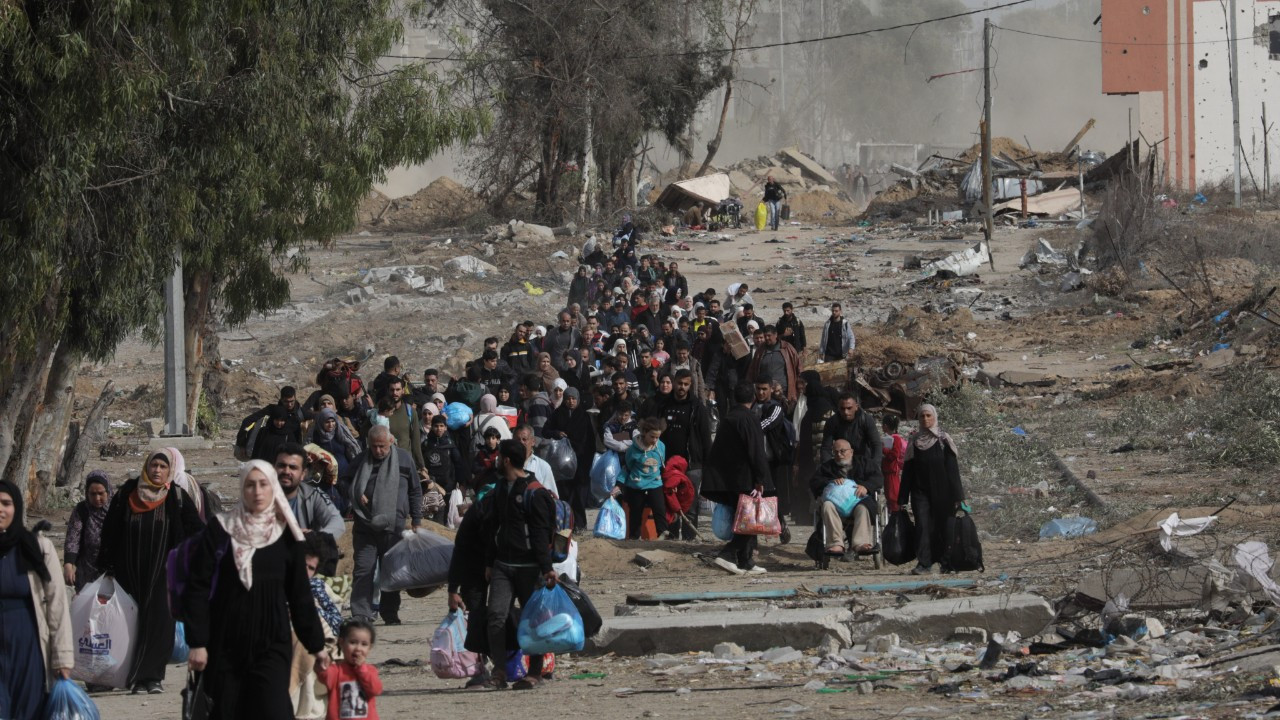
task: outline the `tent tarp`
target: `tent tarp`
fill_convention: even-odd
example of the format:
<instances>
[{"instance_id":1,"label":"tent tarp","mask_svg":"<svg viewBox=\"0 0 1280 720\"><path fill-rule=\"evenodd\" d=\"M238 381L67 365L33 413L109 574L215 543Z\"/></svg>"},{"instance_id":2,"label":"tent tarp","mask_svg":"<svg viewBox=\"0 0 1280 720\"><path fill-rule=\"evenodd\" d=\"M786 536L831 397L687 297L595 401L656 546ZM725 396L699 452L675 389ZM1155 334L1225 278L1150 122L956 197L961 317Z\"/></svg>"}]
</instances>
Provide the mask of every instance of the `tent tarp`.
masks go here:
<instances>
[{"instance_id":1,"label":"tent tarp","mask_svg":"<svg viewBox=\"0 0 1280 720\"><path fill-rule=\"evenodd\" d=\"M675 182L664 188L654 205L672 210L682 211L700 202L709 205L715 205L732 194L729 176L725 173L716 173L711 175Z\"/></svg>"},{"instance_id":2,"label":"tent tarp","mask_svg":"<svg viewBox=\"0 0 1280 720\"><path fill-rule=\"evenodd\" d=\"M1072 210L1080 209L1080 191L1076 188L1067 188L1059 190L1047 192L1027 199L1027 214L1041 216L1058 217ZM1021 213L1021 199L1017 198L1001 204L993 205L993 214L1012 213Z\"/></svg>"}]
</instances>

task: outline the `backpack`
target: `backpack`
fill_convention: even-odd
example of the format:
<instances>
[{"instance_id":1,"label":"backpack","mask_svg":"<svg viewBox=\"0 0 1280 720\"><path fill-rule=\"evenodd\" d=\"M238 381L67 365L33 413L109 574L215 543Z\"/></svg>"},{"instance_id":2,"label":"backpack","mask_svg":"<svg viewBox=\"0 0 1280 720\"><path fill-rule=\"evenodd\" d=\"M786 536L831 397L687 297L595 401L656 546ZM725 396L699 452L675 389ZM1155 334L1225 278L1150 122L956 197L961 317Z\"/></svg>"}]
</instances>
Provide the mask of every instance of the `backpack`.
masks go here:
<instances>
[{"instance_id":1,"label":"backpack","mask_svg":"<svg viewBox=\"0 0 1280 720\"><path fill-rule=\"evenodd\" d=\"M238 430L234 446L234 454L237 460L246 461L251 457L258 434L263 425L262 421L267 417L261 409L243 419Z\"/></svg>"},{"instance_id":2,"label":"backpack","mask_svg":"<svg viewBox=\"0 0 1280 720\"><path fill-rule=\"evenodd\" d=\"M798 434L795 426L783 412L782 417L782 424L780 428L771 428L766 436L766 453L768 460L780 463L791 463L794 459L794 452L798 442Z\"/></svg>"},{"instance_id":3,"label":"backpack","mask_svg":"<svg viewBox=\"0 0 1280 720\"><path fill-rule=\"evenodd\" d=\"M182 600L186 592L191 571L191 564L206 531L202 531L186 539L168 553L165 568L168 606L172 617L177 621L186 620ZM216 592L222 559L231 544L229 537L215 549L213 574L211 579L209 595L211 599Z\"/></svg>"},{"instance_id":4,"label":"backpack","mask_svg":"<svg viewBox=\"0 0 1280 720\"><path fill-rule=\"evenodd\" d=\"M944 568L953 572L971 571L976 570L983 573L984 569L982 550L976 526L968 512L958 511L956 515L948 518L946 524L946 538L950 543L942 562Z\"/></svg>"},{"instance_id":5,"label":"backpack","mask_svg":"<svg viewBox=\"0 0 1280 720\"><path fill-rule=\"evenodd\" d=\"M553 563L560 563L566 561L569 557L570 542L574 526L572 509L569 503L552 495L553 505L555 509L555 526L553 530L550 554ZM527 484L524 494L524 503L527 508L536 490L547 490L540 482L532 481ZM526 541L528 543L528 529L527 524L525 529Z\"/></svg>"}]
</instances>

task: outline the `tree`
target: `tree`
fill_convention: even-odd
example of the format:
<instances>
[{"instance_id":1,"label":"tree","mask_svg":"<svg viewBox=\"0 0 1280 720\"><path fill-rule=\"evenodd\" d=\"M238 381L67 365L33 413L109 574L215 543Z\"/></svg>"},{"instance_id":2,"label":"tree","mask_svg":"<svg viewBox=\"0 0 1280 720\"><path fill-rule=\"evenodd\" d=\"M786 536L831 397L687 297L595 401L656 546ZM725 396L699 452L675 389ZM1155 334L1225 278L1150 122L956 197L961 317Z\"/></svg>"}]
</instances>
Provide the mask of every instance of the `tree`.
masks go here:
<instances>
[{"instance_id":1,"label":"tree","mask_svg":"<svg viewBox=\"0 0 1280 720\"><path fill-rule=\"evenodd\" d=\"M724 95L715 135L707 144L707 152L701 165L692 176L700 177L708 170L721 144L733 94L733 84L737 69L738 48L750 39L750 28L753 26L757 0L731 0L727 7L718 3L709 5L708 23L723 39L728 49L725 68L723 72Z\"/></svg>"},{"instance_id":2,"label":"tree","mask_svg":"<svg viewBox=\"0 0 1280 720\"><path fill-rule=\"evenodd\" d=\"M305 264L305 253L285 262L288 249L326 241L353 224L356 204L388 167L425 158L448 143L470 140L486 126L484 113L451 106L449 90L420 64L381 69L377 61L400 36L404 14L391 0L252 3L96 3L91 6L65 1L0 4L0 187L0 251L8 259L0 300L10 311L0 323L0 463L6 477L26 488L32 457L43 457L39 473L50 474L47 449L60 447L71 382L82 359L106 360L124 337L140 329L154 338L162 311L159 290L179 249L187 269L189 367L199 367L199 346L191 347L212 312L231 324L282 305L289 295L285 272Z\"/></svg>"},{"instance_id":3,"label":"tree","mask_svg":"<svg viewBox=\"0 0 1280 720\"><path fill-rule=\"evenodd\" d=\"M674 142L689 126L702 99L720 83L720 61L702 46L683 39L686 34L672 31L686 23L683 4L656 0L543 0L535 4L490 0L476 6L462 0L450 6L475 32L475 41L460 48L463 67L477 102L486 102L495 116L495 130L481 143L469 169L493 206L500 207L520 187L532 179L537 211L548 220L561 220L567 213L566 203L576 201L575 187L565 187L565 179L593 158L600 171L600 196L607 207L631 202L628 176L634 172L636 149L647 133L658 132ZM591 148L585 148L590 126Z\"/></svg>"}]
</instances>

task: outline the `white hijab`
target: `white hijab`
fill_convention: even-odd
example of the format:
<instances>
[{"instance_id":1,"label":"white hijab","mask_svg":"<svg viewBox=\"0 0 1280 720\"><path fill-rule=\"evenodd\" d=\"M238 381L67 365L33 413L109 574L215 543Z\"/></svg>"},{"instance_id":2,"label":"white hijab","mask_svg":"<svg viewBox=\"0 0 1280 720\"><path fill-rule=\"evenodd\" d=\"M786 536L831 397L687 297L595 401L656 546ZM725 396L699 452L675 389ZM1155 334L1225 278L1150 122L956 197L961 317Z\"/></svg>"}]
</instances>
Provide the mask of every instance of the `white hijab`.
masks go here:
<instances>
[{"instance_id":1,"label":"white hijab","mask_svg":"<svg viewBox=\"0 0 1280 720\"><path fill-rule=\"evenodd\" d=\"M219 514L218 519L230 537L233 556L240 580L247 590L252 588L252 559L256 550L270 545L278 540L286 528L291 532L295 540L302 541L304 537L281 487L275 470L270 464L260 460L252 460L242 464L240 470L241 499L231 511ZM252 470L258 470L268 479L273 490L273 500L271 505L260 513L252 513L244 506L243 489L245 480Z\"/></svg>"}]
</instances>

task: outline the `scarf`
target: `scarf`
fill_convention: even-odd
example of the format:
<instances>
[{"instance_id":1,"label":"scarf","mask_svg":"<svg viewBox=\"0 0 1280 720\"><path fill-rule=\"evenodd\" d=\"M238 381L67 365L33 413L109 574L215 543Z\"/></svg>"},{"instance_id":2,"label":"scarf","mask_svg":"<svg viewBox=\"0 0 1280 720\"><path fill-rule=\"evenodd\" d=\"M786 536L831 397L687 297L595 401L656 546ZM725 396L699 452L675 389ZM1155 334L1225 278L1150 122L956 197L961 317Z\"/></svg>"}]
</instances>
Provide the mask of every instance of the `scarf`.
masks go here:
<instances>
[{"instance_id":1,"label":"scarf","mask_svg":"<svg viewBox=\"0 0 1280 720\"><path fill-rule=\"evenodd\" d=\"M256 550L266 547L277 541L287 528L295 540L302 541L304 537L285 497L274 468L263 460L252 460L240 465L241 500L233 510L218 515L219 522L230 537L233 559L240 579L246 590L251 590L253 582L252 560ZM256 470L266 476L273 491L272 504L260 513L250 512L245 506L243 498L243 486L248 475Z\"/></svg>"},{"instance_id":2,"label":"scarf","mask_svg":"<svg viewBox=\"0 0 1280 720\"><path fill-rule=\"evenodd\" d=\"M936 420L938 416L936 407L930 404L922 404L918 412L922 415L927 411L932 413L935 418L935 423L933 427L928 429L921 429L912 434L903 462L912 458L917 451L927 451L940 441L944 443L958 458L958 450L952 438L942 430Z\"/></svg>"},{"instance_id":3,"label":"scarf","mask_svg":"<svg viewBox=\"0 0 1280 720\"><path fill-rule=\"evenodd\" d=\"M397 516L400 470L400 460L397 448L393 446L388 456L380 462L374 460L371 451L367 453L358 467L352 485L352 509L355 516L371 526L375 531L388 532L395 530L395 521ZM360 502L360 498L365 495L371 478L375 481L374 495L368 504ZM372 476L374 462L378 464L376 477Z\"/></svg>"},{"instance_id":4,"label":"scarf","mask_svg":"<svg viewBox=\"0 0 1280 720\"><path fill-rule=\"evenodd\" d=\"M192 475L185 470L185 458L177 448L169 447L165 449L173 459L174 463L171 467L171 473L172 483L182 489L191 498L202 521L206 521L204 502L204 497L199 484Z\"/></svg>"},{"instance_id":5,"label":"scarf","mask_svg":"<svg viewBox=\"0 0 1280 720\"><path fill-rule=\"evenodd\" d=\"M352 459L360 453L360 447L350 430L333 409L324 408L317 414L316 419L312 426L310 442L318 444L327 444L333 442L336 437L348 460ZM333 419L335 423L335 429L329 432L323 431L323 426L328 419Z\"/></svg>"},{"instance_id":6,"label":"scarf","mask_svg":"<svg viewBox=\"0 0 1280 720\"><path fill-rule=\"evenodd\" d=\"M559 379L559 374L553 365L549 364L545 370L537 370L540 376L543 384L543 389L549 393L553 386L555 380ZM549 353L543 352L538 355L539 366L544 357L550 363L551 357Z\"/></svg>"},{"instance_id":7,"label":"scarf","mask_svg":"<svg viewBox=\"0 0 1280 720\"><path fill-rule=\"evenodd\" d=\"M87 498L89 488L96 484L103 486L107 494L108 501L100 508L88 507L88 512L85 523L87 532L89 537L100 538L103 524L109 507L113 489L106 471L96 470L89 473L85 481L85 494Z\"/></svg>"},{"instance_id":8,"label":"scarf","mask_svg":"<svg viewBox=\"0 0 1280 720\"><path fill-rule=\"evenodd\" d=\"M0 481L0 493L9 495L14 505L13 517L8 529L0 533L0 558L17 549L17 565L20 572L35 571L44 582L51 582L51 577L35 534L23 526L24 514L24 501L21 491L9 481Z\"/></svg>"},{"instance_id":9,"label":"scarf","mask_svg":"<svg viewBox=\"0 0 1280 720\"><path fill-rule=\"evenodd\" d=\"M482 413L495 413L497 406L497 401L495 396L491 394L486 394L481 396L479 403L479 411Z\"/></svg>"},{"instance_id":10,"label":"scarf","mask_svg":"<svg viewBox=\"0 0 1280 720\"><path fill-rule=\"evenodd\" d=\"M149 455L145 462L134 492L130 494L128 501L131 510L137 514L148 512L157 508L165 501L171 484L170 482L158 483L151 478L148 467L151 461L157 457L163 458L170 467L170 480L175 476L175 471L178 467L178 463L172 455L170 448L165 448Z\"/></svg>"}]
</instances>

